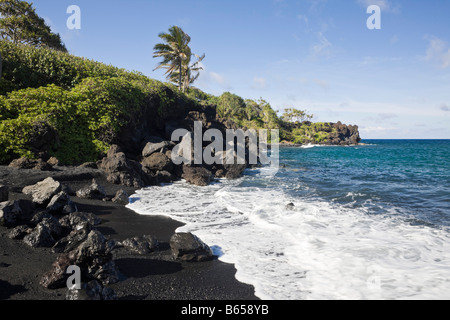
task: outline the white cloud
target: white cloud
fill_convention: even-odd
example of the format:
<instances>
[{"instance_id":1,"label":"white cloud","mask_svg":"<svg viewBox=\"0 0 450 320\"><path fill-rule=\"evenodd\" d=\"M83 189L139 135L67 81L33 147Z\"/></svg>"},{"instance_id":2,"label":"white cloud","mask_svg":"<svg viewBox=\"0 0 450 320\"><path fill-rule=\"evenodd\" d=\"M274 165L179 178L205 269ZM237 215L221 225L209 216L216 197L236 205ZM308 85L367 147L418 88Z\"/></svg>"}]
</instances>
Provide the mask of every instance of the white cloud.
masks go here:
<instances>
[{"instance_id":1,"label":"white cloud","mask_svg":"<svg viewBox=\"0 0 450 320\"><path fill-rule=\"evenodd\" d=\"M428 46L425 59L426 61L438 63L440 67L445 68L450 67L450 48L446 42L440 39L432 36L429 40L429 46Z\"/></svg>"},{"instance_id":2,"label":"white cloud","mask_svg":"<svg viewBox=\"0 0 450 320\"><path fill-rule=\"evenodd\" d=\"M363 134L382 133L394 129L391 127L373 126L369 126L371 127L362 127L360 128L360 132Z\"/></svg>"},{"instance_id":3,"label":"white cloud","mask_svg":"<svg viewBox=\"0 0 450 320\"><path fill-rule=\"evenodd\" d=\"M283 64L290 63L290 60L286 59L282 59L275 62L278 64Z\"/></svg>"},{"instance_id":4,"label":"white cloud","mask_svg":"<svg viewBox=\"0 0 450 320\"><path fill-rule=\"evenodd\" d=\"M231 87L228 82L225 76L216 72L210 71L208 69L201 61L198 65L204 69L200 72L200 76L198 80L194 85L200 87L204 88L206 90L214 90L211 88L217 88L217 84L222 90L231 90Z\"/></svg>"},{"instance_id":5,"label":"white cloud","mask_svg":"<svg viewBox=\"0 0 450 320\"><path fill-rule=\"evenodd\" d=\"M331 42L326 38L322 32L317 32L317 34L318 42L314 44L311 48L311 53L314 58L316 58L320 56L326 56L330 54L330 49L332 46Z\"/></svg>"}]
</instances>

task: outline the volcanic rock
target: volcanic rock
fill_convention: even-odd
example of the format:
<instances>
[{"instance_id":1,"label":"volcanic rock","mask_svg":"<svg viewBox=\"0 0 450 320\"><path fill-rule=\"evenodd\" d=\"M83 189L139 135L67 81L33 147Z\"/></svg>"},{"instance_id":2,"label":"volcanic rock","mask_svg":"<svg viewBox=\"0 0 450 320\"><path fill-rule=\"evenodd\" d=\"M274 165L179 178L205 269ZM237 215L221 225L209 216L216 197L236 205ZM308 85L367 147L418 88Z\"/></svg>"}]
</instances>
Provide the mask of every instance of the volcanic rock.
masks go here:
<instances>
[{"instance_id":1,"label":"volcanic rock","mask_svg":"<svg viewBox=\"0 0 450 320\"><path fill-rule=\"evenodd\" d=\"M177 259L192 262L212 260L213 256L211 249L197 237L191 233L176 233L171 237L170 242L170 246L172 251L172 255Z\"/></svg>"}]
</instances>

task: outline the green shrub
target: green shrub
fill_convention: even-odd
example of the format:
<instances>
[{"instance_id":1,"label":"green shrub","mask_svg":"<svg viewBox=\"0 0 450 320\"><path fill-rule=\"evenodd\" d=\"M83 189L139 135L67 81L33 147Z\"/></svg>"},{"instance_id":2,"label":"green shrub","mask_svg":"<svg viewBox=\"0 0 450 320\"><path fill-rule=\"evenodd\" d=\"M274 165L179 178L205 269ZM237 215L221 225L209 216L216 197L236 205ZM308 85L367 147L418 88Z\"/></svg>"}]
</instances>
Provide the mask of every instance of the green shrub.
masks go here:
<instances>
[{"instance_id":1,"label":"green shrub","mask_svg":"<svg viewBox=\"0 0 450 320\"><path fill-rule=\"evenodd\" d=\"M318 144L327 142L329 135L329 133L322 131L315 133L314 135L315 143L319 143Z\"/></svg>"},{"instance_id":2,"label":"green shrub","mask_svg":"<svg viewBox=\"0 0 450 320\"><path fill-rule=\"evenodd\" d=\"M33 124L33 120L25 116L21 116L14 119L2 120L0 123L0 163L6 163L10 161L13 156L33 158L34 156L29 147L29 139Z\"/></svg>"},{"instance_id":3,"label":"green shrub","mask_svg":"<svg viewBox=\"0 0 450 320\"><path fill-rule=\"evenodd\" d=\"M27 139L32 135L33 122L44 121L56 130L59 140L51 148L50 153L54 155L64 163L77 163L97 160L100 154L106 151L115 140L121 128L126 125L132 116L138 112L143 104L145 95L140 88L121 77L115 78L87 78L77 85L70 91L54 85L37 88L30 88L13 92L0 99L1 113L2 119L0 129L0 144L3 148L0 152L0 162L5 163L15 156L33 156Z\"/></svg>"},{"instance_id":4,"label":"green shrub","mask_svg":"<svg viewBox=\"0 0 450 320\"><path fill-rule=\"evenodd\" d=\"M115 141L120 130L132 120L139 118L148 100L156 98L158 105L155 116L164 119L173 115L172 107L181 101L189 103L199 103L195 96L189 97L179 91L175 86L151 79L137 72L132 72L46 48L40 49L0 40L0 50L3 60L3 76L0 82L0 163L5 163L18 156L34 157L29 141L35 123L39 121L46 123L55 130L59 138L48 151L62 162L69 164L95 160Z\"/></svg>"},{"instance_id":5,"label":"green shrub","mask_svg":"<svg viewBox=\"0 0 450 320\"><path fill-rule=\"evenodd\" d=\"M29 46L19 44L15 44L1 39L0 44L0 51L3 61L3 80L6 86L2 84L0 88L0 94L4 94L13 90L28 88L30 87L35 88L52 84L68 89L72 88L86 78L91 77L123 77L130 81L142 79L147 77L135 72L131 72L90 60L47 48L36 48Z\"/></svg>"}]
</instances>

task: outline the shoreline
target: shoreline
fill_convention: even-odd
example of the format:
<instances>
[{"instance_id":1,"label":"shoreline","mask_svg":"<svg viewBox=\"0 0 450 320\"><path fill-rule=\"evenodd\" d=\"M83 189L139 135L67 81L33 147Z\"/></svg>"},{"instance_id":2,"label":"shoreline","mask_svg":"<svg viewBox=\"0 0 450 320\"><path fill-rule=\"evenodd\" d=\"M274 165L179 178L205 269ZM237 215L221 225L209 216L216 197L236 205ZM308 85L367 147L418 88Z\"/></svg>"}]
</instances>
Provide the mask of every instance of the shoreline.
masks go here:
<instances>
[{"instance_id":1,"label":"shoreline","mask_svg":"<svg viewBox=\"0 0 450 320\"><path fill-rule=\"evenodd\" d=\"M171 254L169 239L183 223L163 216L143 216L122 205L107 201L82 199L72 195L71 200L77 205L79 212L92 212L103 221L95 228L111 240L120 241L132 237L147 235L155 236L160 244L158 251L144 255L135 254L127 250L113 249L113 258L119 270L121 278L119 282L108 286L115 291L119 300L260 300L255 295L254 287L237 281L235 277L236 271L235 266L215 259L210 261L193 263L174 260ZM58 254L53 253L49 248L31 248L21 241L8 239L9 229L0 226L0 300L64 300L67 289L50 290L40 286L39 281L43 274L49 271ZM9 200L30 199L20 192L23 187L34 184L48 177L52 177L56 180L76 191L89 184L94 177L104 188L109 198L122 188L131 196L139 189L110 184L100 170L80 167L55 167L55 171L42 171L10 168L0 165L0 183L9 187Z\"/></svg>"}]
</instances>

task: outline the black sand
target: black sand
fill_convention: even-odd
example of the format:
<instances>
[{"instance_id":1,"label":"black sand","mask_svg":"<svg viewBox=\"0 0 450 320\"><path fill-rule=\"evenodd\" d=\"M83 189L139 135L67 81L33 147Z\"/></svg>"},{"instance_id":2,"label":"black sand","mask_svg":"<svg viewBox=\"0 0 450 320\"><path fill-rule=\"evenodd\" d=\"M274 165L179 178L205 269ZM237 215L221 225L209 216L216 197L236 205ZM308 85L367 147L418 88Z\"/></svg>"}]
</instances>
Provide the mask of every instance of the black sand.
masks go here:
<instances>
[{"instance_id":1,"label":"black sand","mask_svg":"<svg viewBox=\"0 0 450 320\"><path fill-rule=\"evenodd\" d=\"M110 286L121 300L256 300L253 287L239 282L235 278L236 271L233 265L226 264L216 260L198 263L179 262L172 258L168 240L182 224L165 217L157 217L141 216L123 206L104 201L80 199L74 196L72 200L77 204L79 211L96 213L104 222L97 228L106 236L118 241L131 237L145 235L154 235L160 243L160 251L147 255L135 255L123 249L115 250L114 259L122 275L121 282ZM50 269L57 256L48 249L34 249L27 246L22 241L12 240L7 237L8 229L0 226L0 300L64 300L67 289L52 290L46 289L39 284L41 276ZM94 176L111 198L121 187L132 195L135 189L114 185L107 182L99 170L85 168L59 167L54 171L46 172L31 170L19 170L1 166L0 171L0 183L10 188L10 200L27 197L20 193L24 186L34 184L50 176L68 186L75 191L90 183Z\"/></svg>"}]
</instances>

